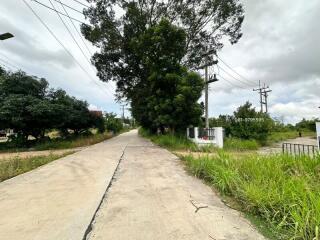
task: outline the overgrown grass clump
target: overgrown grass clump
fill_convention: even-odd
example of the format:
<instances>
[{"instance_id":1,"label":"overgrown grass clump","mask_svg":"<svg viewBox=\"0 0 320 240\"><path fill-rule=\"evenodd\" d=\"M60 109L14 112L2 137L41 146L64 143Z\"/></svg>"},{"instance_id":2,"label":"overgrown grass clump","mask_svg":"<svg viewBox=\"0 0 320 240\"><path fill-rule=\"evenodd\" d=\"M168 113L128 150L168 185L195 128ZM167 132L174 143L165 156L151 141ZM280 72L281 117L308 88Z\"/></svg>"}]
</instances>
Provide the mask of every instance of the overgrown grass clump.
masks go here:
<instances>
[{"instance_id":1,"label":"overgrown grass clump","mask_svg":"<svg viewBox=\"0 0 320 240\"><path fill-rule=\"evenodd\" d=\"M185 137L187 136L182 136L172 134L160 135L154 135L149 132L149 131L142 128L139 129L139 134L144 137L148 138L153 142L162 147L164 147L171 150L196 150L198 149L197 145Z\"/></svg>"},{"instance_id":2,"label":"overgrown grass clump","mask_svg":"<svg viewBox=\"0 0 320 240\"><path fill-rule=\"evenodd\" d=\"M17 157L0 161L0 182L32 170L43 165L73 153L75 153L71 151L63 154L51 154L47 156L40 156L23 158Z\"/></svg>"},{"instance_id":3,"label":"overgrown grass clump","mask_svg":"<svg viewBox=\"0 0 320 240\"><path fill-rule=\"evenodd\" d=\"M191 172L198 177L204 179L218 189L222 194L234 198L242 207L245 212L258 216L265 220L270 226L274 226L277 233L277 239L301 239L306 240L315 239L319 239L320 213L320 156L313 158L306 156L297 157L285 155L272 155L262 156L256 155L248 156L238 159L228 154L223 151L219 151L217 156L209 157L194 158L190 156L183 158Z\"/></svg>"},{"instance_id":4,"label":"overgrown grass clump","mask_svg":"<svg viewBox=\"0 0 320 240\"><path fill-rule=\"evenodd\" d=\"M226 138L224 142L224 149L228 150L241 151L254 150L258 150L260 146L260 144L255 140L245 140L234 138Z\"/></svg>"}]
</instances>

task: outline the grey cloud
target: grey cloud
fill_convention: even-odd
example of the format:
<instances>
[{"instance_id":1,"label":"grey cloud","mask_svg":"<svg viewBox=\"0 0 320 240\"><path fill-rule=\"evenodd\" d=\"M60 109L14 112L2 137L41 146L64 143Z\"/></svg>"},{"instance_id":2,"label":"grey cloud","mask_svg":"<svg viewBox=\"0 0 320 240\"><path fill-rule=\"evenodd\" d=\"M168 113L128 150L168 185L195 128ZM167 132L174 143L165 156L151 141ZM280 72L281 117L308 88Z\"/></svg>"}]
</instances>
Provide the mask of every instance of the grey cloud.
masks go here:
<instances>
[{"instance_id":1,"label":"grey cloud","mask_svg":"<svg viewBox=\"0 0 320 240\"><path fill-rule=\"evenodd\" d=\"M45 43L40 42L34 37L28 34L27 30L22 30L17 27L7 20L2 18L0 21L0 29L4 29L14 34L16 36L11 41L15 44L6 44L4 50L10 54L13 54L23 60L27 60L29 62L41 64L56 65L65 68L72 68L75 64L74 59L66 53L63 49L53 50L44 47Z\"/></svg>"}]
</instances>

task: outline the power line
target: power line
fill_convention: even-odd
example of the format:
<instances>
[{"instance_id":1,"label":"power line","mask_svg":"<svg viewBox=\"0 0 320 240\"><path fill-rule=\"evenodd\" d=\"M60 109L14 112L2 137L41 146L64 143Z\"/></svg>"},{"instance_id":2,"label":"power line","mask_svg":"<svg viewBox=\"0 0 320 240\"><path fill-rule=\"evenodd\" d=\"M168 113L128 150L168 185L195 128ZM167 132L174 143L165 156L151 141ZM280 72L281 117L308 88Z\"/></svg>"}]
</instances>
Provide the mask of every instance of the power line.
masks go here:
<instances>
[{"instance_id":1,"label":"power line","mask_svg":"<svg viewBox=\"0 0 320 240\"><path fill-rule=\"evenodd\" d=\"M71 32L69 28L58 12L56 11L57 14L59 18L63 24L69 34L81 52L82 54L88 62L91 65L90 59L89 61L88 58L85 54L75 38ZM57 10L56 9L51 0L49 0L50 3L53 8L53 9Z\"/></svg>"},{"instance_id":2,"label":"power line","mask_svg":"<svg viewBox=\"0 0 320 240\"><path fill-rule=\"evenodd\" d=\"M52 7L46 5L36 0L30 0L46 8L61 14L62 15L68 17L67 15L57 10L52 8ZM83 24L88 25L82 21L75 18L71 17L73 20ZM23 0L24 2L26 1L24 0Z\"/></svg>"},{"instance_id":3,"label":"power line","mask_svg":"<svg viewBox=\"0 0 320 240\"><path fill-rule=\"evenodd\" d=\"M217 74L220 78L228 83L232 86L243 89L244 89L246 90L247 89L239 85L234 84L233 82L228 80L219 74Z\"/></svg>"},{"instance_id":4,"label":"power line","mask_svg":"<svg viewBox=\"0 0 320 240\"><path fill-rule=\"evenodd\" d=\"M92 53L85 42L82 35L78 30L73 21L68 12L62 4L63 3L59 0L58 0L60 3L64 11L68 17L74 28L82 41L87 50L90 55L94 55Z\"/></svg>"},{"instance_id":5,"label":"power line","mask_svg":"<svg viewBox=\"0 0 320 240\"><path fill-rule=\"evenodd\" d=\"M69 34L72 38L75 43L81 52L85 59L86 59L90 66L93 70L94 72L94 69L89 59L84 52L77 41L72 33L66 23L62 18L58 12L56 12L59 18L65 27ZM62 6L63 8L66 13L69 17L69 18L73 25L76 30L76 28L74 24L73 24L72 20L63 5ZM49 0L50 3L53 8L53 9L57 10L56 9L54 5L51 0ZM108 88L105 89L108 91L108 94L111 94ZM101 87L102 87L101 85L97 83ZM61 3L61 1L59 0L58 1Z\"/></svg>"},{"instance_id":6,"label":"power line","mask_svg":"<svg viewBox=\"0 0 320 240\"><path fill-rule=\"evenodd\" d=\"M83 3L77 0L74 0L72 1L76 2L81 5L85 7L89 8L90 6Z\"/></svg>"},{"instance_id":7,"label":"power line","mask_svg":"<svg viewBox=\"0 0 320 240\"><path fill-rule=\"evenodd\" d=\"M32 12L36 17L49 32L55 39L64 49L74 60L78 65L87 75L91 80L94 83L98 86L101 91L101 86L99 86L91 76L82 66L72 54L58 38L49 27L41 18L34 10L26 1L27 0L23 0L23 1L25 4Z\"/></svg>"},{"instance_id":8,"label":"power line","mask_svg":"<svg viewBox=\"0 0 320 240\"><path fill-rule=\"evenodd\" d=\"M252 84L249 84L239 79L234 77L233 75L228 72L221 66L219 66L221 70L232 78L236 80L237 81L238 81L244 85L251 87L252 87Z\"/></svg>"},{"instance_id":9,"label":"power line","mask_svg":"<svg viewBox=\"0 0 320 240\"><path fill-rule=\"evenodd\" d=\"M66 7L70 9L83 15L83 12L72 7L66 4L61 2L62 1L56 0L53 1L60 3L61 5Z\"/></svg>"},{"instance_id":10,"label":"power line","mask_svg":"<svg viewBox=\"0 0 320 240\"><path fill-rule=\"evenodd\" d=\"M237 75L247 81L252 83L253 84L257 85L258 84L254 81L252 81L246 78L241 75L236 71L229 65L224 61L217 55L216 55L218 59L232 71Z\"/></svg>"}]
</instances>

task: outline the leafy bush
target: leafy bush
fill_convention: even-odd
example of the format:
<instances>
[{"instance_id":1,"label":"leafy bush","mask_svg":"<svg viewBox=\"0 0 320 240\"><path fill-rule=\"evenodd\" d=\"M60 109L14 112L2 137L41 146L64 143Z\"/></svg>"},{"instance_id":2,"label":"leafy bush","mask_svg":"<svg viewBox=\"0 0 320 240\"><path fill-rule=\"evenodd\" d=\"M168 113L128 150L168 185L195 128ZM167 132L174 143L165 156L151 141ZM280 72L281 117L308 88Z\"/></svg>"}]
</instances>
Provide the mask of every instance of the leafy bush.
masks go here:
<instances>
[{"instance_id":1,"label":"leafy bush","mask_svg":"<svg viewBox=\"0 0 320 240\"><path fill-rule=\"evenodd\" d=\"M211 119L210 123L212 127L222 126L225 130L226 135L236 138L249 140L254 139L258 141L263 144L267 141L268 136L272 130L274 125L274 121L266 114L258 112L254 108L251 103L247 102L242 106L241 106L236 110L232 116L221 116L217 119Z\"/></svg>"},{"instance_id":2,"label":"leafy bush","mask_svg":"<svg viewBox=\"0 0 320 240\"><path fill-rule=\"evenodd\" d=\"M239 159L220 151L217 157L203 157L196 159L190 156L183 158L191 172L195 175L214 185L222 193L236 199L246 212L259 216L272 226L276 226L277 236L278 239L301 239L305 240L318 239L319 235L320 215L320 180L319 176L320 162L320 154L315 158L311 158L307 156L296 157L287 155L247 156Z\"/></svg>"},{"instance_id":3,"label":"leafy bush","mask_svg":"<svg viewBox=\"0 0 320 240\"><path fill-rule=\"evenodd\" d=\"M105 128L109 131L113 132L114 134L118 133L123 129L123 125L122 121L118 118L116 118L116 114L112 113L106 113L105 116Z\"/></svg>"}]
</instances>

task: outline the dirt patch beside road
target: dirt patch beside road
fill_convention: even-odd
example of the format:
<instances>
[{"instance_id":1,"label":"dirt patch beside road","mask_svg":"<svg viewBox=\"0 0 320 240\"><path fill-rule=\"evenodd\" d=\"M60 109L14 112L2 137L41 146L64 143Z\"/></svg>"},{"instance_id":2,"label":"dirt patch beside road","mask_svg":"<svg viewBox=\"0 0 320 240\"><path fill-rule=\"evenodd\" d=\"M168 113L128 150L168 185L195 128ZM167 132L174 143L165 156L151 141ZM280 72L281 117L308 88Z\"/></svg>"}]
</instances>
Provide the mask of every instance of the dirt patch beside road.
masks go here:
<instances>
[{"instance_id":1,"label":"dirt patch beside road","mask_svg":"<svg viewBox=\"0 0 320 240\"><path fill-rule=\"evenodd\" d=\"M69 152L78 152L86 148L83 147L79 147L81 148L66 149L56 150L34 151L18 152L4 153L0 153L0 161L1 161L18 157L19 158L26 158L40 156L47 156L52 154L61 155L62 155Z\"/></svg>"}]
</instances>

